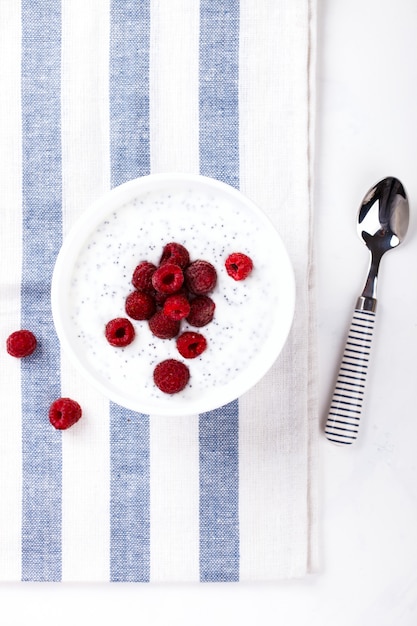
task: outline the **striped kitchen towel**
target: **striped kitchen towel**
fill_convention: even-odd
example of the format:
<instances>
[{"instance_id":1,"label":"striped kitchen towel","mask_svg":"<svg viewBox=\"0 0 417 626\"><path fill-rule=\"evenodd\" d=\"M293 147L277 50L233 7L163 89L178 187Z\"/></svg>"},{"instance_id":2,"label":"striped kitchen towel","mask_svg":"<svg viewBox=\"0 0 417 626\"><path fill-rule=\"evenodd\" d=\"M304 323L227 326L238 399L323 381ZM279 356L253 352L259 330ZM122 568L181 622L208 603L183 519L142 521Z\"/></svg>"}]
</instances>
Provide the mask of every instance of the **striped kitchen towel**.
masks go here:
<instances>
[{"instance_id":1,"label":"striped kitchen towel","mask_svg":"<svg viewBox=\"0 0 417 626\"><path fill-rule=\"evenodd\" d=\"M311 222L312 97L314 80L314 0L4 0L0 1L0 251L0 579L6 581L215 581L270 580L302 576L315 568L317 554L316 483L317 432L314 303ZM200 415L169 418L134 413L108 401L87 383L61 352L51 317L50 287L55 258L70 227L93 200L115 186L148 173L177 171L204 174L239 188L266 211L277 227L291 256L297 283L296 315L288 342L273 368L253 390L222 408ZM83 419L68 431L54 431L47 418L49 404L59 396L71 396L83 406ZM15 359L6 353L6 337L18 328L32 329L38 338L38 349L27 359Z\"/></svg>"}]
</instances>

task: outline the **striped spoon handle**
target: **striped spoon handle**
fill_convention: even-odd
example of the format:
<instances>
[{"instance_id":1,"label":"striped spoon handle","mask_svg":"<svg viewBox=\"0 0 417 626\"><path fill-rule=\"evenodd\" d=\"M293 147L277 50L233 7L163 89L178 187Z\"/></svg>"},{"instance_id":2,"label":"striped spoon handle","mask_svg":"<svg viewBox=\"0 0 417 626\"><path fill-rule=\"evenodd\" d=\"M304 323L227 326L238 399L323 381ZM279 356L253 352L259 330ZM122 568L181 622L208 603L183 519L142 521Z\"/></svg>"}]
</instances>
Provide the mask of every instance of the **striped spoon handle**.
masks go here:
<instances>
[{"instance_id":1,"label":"striped spoon handle","mask_svg":"<svg viewBox=\"0 0 417 626\"><path fill-rule=\"evenodd\" d=\"M371 310L362 310L357 306L353 315L329 411L325 428L325 433L328 440L340 446L351 444L357 439L367 377L369 361L375 322L375 307Z\"/></svg>"}]
</instances>

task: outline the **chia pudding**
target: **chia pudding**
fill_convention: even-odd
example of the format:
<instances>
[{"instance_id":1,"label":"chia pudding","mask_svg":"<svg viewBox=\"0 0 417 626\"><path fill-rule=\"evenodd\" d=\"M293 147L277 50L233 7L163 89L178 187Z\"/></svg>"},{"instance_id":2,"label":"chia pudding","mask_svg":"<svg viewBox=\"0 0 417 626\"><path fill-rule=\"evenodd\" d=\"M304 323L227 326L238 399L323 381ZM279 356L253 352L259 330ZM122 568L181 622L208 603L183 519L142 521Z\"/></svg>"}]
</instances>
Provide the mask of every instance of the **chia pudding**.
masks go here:
<instances>
[{"instance_id":1,"label":"chia pudding","mask_svg":"<svg viewBox=\"0 0 417 626\"><path fill-rule=\"evenodd\" d=\"M276 232L260 211L254 211L251 203L242 202L241 195L221 184L213 186L202 177L151 177L155 182L143 188L133 186L120 204L96 211L99 219L88 223L87 233L79 225L63 249L54 274L53 287L53 308L58 334L82 368L113 399L130 408L158 414L189 412L200 407L207 410L231 400L257 380L273 362L286 338L291 322L293 310L293 276L286 253ZM110 346L103 332L109 319L126 316L125 297L134 289L131 282L134 269L143 260L158 265L163 247L169 242L181 243L189 251L191 260L206 259L217 269L217 283L210 295L216 306L214 318L207 326L197 329L182 319L181 331L200 331L207 339L207 349L197 358L184 360L178 352L175 339L162 340L152 334L146 321L132 321L136 334L134 341L124 348ZM154 385L153 370L160 361L171 358L185 362L190 370L190 381L183 391L168 397ZM235 281L226 273L225 260L231 252L243 252L253 259L254 269L245 280ZM275 347L269 345L271 341L281 343ZM71 259L66 258L72 246Z\"/></svg>"}]
</instances>

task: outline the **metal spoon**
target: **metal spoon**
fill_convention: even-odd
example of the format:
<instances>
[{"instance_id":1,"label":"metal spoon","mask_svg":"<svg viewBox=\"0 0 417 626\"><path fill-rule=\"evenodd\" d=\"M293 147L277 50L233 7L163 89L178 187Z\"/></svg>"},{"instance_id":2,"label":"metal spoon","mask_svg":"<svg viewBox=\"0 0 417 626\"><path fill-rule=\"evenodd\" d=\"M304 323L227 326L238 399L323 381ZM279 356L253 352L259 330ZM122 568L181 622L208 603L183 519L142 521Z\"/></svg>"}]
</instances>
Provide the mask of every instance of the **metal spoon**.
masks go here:
<instances>
[{"instance_id":1,"label":"metal spoon","mask_svg":"<svg viewBox=\"0 0 417 626\"><path fill-rule=\"evenodd\" d=\"M392 176L380 181L366 194L359 209L357 228L359 236L363 239L370 252L370 264L368 276L362 293L357 300L330 407L325 430L328 440L336 444L343 445L352 444L357 438L363 402L375 321L377 280L380 261L384 253L400 244L406 235L409 221L409 205L406 193L400 181Z\"/></svg>"}]
</instances>

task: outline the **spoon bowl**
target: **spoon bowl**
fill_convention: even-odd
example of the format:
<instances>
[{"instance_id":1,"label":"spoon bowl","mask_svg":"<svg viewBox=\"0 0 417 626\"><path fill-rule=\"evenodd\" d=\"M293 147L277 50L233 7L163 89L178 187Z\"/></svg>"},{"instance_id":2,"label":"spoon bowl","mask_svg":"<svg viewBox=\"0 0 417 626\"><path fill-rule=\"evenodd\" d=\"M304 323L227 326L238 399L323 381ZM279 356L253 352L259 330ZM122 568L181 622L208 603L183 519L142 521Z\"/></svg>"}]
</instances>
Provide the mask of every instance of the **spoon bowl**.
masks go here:
<instances>
[{"instance_id":1,"label":"spoon bowl","mask_svg":"<svg viewBox=\"0 0 417 626\"><path fill-rule=\"evenodd\" d=\"M359 236L363 239L371 254L371 260L368 275L361 298L372 298L375 302L367 303L376 308L376 292L377 278L380 261L384 253L398 246L403 240L407 232L409 223L409 203L402 183L394 177L387 177L375 185L366 195L361 205L358 213L357 228Z\"/></svg>"},{"instance_id":2,"label":"spoon bowl","mask_svg":"<svg viewBox=\"0 0 417 626\"><path fill-rule=\"evenodd\" d=\"M370 189L363 199L358 213L357 226L358 233L365 243L370 252L370 266L362 293L357 300L332 398L325 428L326 437L332 442L340 446L352 444L357 438L362 410L375 322L377 282L380 262L383 255L400 244L406 235L409 223L409 202L403 186L399 180L393 177L387 177Z\"/></svg>"},{"instance_id":3,"label":"spoon bowl","mask_svg":"<svg viewBox=\"0 0 417 626\"><path fill-rule=\"evenodd\" d=\"M397 178L389 177L382 180L367 193L359 209L357 225L358 234L363 238L368 248L372 248L374 242L382 242L382 247L384 251L397 246L404 238L407 232L409 223L409 203L402 183Z\"/></svg>"}]
</instances>

